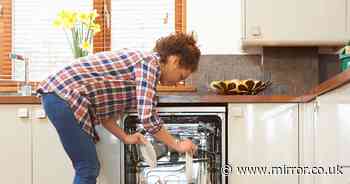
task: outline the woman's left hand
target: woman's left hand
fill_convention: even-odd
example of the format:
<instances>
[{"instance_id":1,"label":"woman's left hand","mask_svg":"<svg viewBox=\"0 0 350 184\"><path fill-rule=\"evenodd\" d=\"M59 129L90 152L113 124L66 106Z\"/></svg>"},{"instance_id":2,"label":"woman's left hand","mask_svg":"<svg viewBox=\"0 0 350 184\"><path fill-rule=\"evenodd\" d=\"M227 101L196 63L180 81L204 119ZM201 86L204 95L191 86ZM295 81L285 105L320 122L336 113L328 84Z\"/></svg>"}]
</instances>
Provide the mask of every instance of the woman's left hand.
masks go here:
<instances>
[{"instance_id":1,"label":"woman's left hand","mask_svg":"<svg viewBox=\"0 0 350 184\"><path fill-rule=\"evenodd\" d=\"M147 140L145 138L142 134L137 132L138 133L130 134L132 135L127 135L124 141L124 144L146 144Z\"/></svg>"}]
</instances>

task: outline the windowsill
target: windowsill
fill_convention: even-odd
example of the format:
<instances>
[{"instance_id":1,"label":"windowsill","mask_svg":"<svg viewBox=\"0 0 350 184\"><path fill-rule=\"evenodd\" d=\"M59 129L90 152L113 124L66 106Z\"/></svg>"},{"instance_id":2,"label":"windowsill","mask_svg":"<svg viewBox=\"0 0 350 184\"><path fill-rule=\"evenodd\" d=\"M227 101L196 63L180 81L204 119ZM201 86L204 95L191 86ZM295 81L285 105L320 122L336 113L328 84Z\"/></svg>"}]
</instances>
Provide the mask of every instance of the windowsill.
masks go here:
<instances>
[{"instance_id":1,"label":"windowsill","mask_svg":"<svg viewBox=\"0 0 350 184\"><path fill-rule=\"evenodd\" d=\"M157 91L160 92L195 92L196 90L196 88L190 85L178 85L170 86L158 85L157 87ZM10 92L8 93L18 92L19 90L20 85L21 81L7 80L0 80L0 92ZM36 82L31 81L30 83L31 85L33 90L36 89L36 88L39 83L40 82L34 81Z\"/></svg>"},{"instance_id":2,"label":"windowsill","mask_svg":"<svg viewBox=\"0 0 350 184\"><path fill-rule=\"evenodd\" d=\"M0 92L11 93L15 93L19 91L21 85L20 84L24 82L20 81L10 80L5 80L1 79L0 82ZM29 82L32 87L32 89L35 89L39 83L40 82L35 81L31 81Z\"/></svg>"}]
</instances>

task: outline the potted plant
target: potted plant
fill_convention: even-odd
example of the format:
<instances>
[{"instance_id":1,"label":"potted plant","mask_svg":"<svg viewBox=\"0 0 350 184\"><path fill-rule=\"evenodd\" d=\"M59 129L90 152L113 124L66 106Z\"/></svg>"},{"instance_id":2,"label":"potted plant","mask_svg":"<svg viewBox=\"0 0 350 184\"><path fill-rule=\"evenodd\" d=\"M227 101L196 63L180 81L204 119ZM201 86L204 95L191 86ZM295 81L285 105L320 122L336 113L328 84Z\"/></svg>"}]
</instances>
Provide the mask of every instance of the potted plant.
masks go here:
<instances>
[{"instance_id":1,"label":"potted plant","mask_svg":"<svg viewBox=\"0 0 350 184\"><path fill-rule=\"evenodd\" d=\"M73 54L74 58L82 57L87 55L92 52L92 46L93 36L100 31L100 25L95 22L96 18L98 15L96 10L89 12L83 12L67 10L61 10L58 14L57 18L53 22L53 26L57 28L61 28L64 30L66 37L68 41Z\"/></svg>"},{"instance_id":2,"label":"potted plant","mask_svg":"<svg viewBox=\"0 0 350 184\"><path fill-rule=\"evenodd\" d=\"M341 62L341 71L343 71L349 68L350 68L350 41L340 50L339 57L339 58Z\"/></svg>"}]
</instances>

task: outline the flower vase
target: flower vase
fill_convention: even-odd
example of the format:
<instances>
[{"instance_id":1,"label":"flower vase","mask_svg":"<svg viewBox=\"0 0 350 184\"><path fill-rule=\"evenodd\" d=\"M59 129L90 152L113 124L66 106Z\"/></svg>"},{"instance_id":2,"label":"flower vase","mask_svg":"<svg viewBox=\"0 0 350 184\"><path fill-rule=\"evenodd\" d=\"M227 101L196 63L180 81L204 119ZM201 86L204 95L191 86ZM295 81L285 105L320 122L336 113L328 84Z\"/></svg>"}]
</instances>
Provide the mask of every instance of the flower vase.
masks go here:
<instances>
[{"instance_id":1,"label":"flower vase","mask_svg":"<svg viewBox=\"0 0 350 184\"><path fill-rule=\"evenodd\" d=\"M76 47L74 48L73 48L72 52L73 56L75 59L89 55L93 52L85 49L80 48L82 47Z\"/></svg>"}]
</instances>

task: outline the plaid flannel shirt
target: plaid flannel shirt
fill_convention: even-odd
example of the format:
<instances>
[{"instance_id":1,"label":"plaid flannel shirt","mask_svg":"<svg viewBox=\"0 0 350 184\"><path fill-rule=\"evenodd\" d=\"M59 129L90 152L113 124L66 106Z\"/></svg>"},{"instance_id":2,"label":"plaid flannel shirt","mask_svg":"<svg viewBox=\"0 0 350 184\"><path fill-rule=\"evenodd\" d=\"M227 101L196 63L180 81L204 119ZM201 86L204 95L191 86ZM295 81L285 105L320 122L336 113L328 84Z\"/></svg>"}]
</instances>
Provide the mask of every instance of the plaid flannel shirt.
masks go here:
<instances>
[{"instance_id":1,"label":"plaid flannel shirt","mask_svg":"<svg viewBox=\"0 0 350 184\"><path fill-rule=\"evenodd\" d=\"M103 120L133 109L137 109L139 120L144 126L147 132L153 134L160 130L162 122L154 109L157 103L156 98L156 86L159 80L160 72L159 55L156 53L149 53L133 50L123 49L123 50L112 52L103 52L97 53L91 56L80 58L40 83L37 90L39 97L41 93L54 92L69 104L78 123L82 124L82 129L91 135L97 142L99 138L93 126L99 124Z\"/></svg>"}]
</instances>

